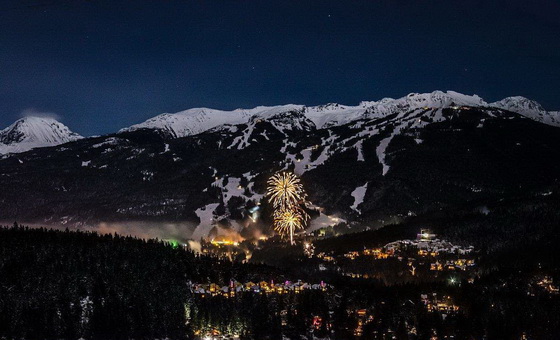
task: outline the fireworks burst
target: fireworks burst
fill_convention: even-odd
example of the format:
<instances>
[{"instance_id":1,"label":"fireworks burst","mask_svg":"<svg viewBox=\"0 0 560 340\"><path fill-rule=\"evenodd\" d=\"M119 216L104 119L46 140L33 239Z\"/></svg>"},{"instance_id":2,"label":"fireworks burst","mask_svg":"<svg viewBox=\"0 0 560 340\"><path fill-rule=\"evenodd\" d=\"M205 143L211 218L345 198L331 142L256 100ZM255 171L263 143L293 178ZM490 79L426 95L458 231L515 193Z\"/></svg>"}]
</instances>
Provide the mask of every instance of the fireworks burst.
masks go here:
<instances>
[{"instance_id":1,"label":"fireworks burst","mask_svg":"<svg viewBox=\"0 0 560 340\"><path fill-rule=\"evenodd\" d=\"M305 220L304 216L298 211L294 209L289 209L285 210L279 210L274 213L274 220L275 230L282 235L290 234L292 237L294 231L298 229L303 229L303 224Z\"/></svg>"},{"instance_id":2,"label":"fireworks burst","mask_svg":"<svg viewBox=\"0 0 560 340\"><path fill-rule=\"evenodd\" d=\"M268 182L268 186L267 195L275 210L273 214L274 224L274 229L282 236L289 234L291 243L294 244L293 237L295 230L304 229L304 224L310 217L300 205L305 204L306 194L298 177L292 173L286 172L274 174Z\"/></svg>"},{"instance_id":3,"label":"fireworks burst","mask_svg":"<svg viewBox=\"0 0 560 340\"><path fill-rule=\"evenodd\" d=\"M279 233L283 235L290 233L290 231L299 229L303 229L303 225L304 219L302 215L298 211L294 210L280 210L274 213L274 229Z\"/></svg>"},{"instance_id":4,"label":"fireworks burst","mask_svg":"<svg viewBox=\"0 0 560 340\"><path fill-rule=\"evenodd\" d=\"M297 176L289 172L283 172L273 175L269 180L267 194L271 203L272 203L275 209L287 209L293 206L295 206L301 203L305 200L306 196L303 186Z\"/></svg>"}]
</instances>

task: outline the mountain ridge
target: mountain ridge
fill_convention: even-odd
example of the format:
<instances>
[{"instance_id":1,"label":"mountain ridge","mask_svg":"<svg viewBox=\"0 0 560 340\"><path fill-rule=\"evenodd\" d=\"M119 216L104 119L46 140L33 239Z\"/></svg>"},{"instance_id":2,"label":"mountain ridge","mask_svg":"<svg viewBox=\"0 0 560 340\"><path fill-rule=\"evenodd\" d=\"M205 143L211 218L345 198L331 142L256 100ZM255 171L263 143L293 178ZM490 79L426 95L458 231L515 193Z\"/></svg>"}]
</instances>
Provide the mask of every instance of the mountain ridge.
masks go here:
<instances>
[{"instance_id":1,"label":"mountain ridge","mask_svg":"<svg viewBox=\"0 0 560 340\"><path fill-rule=\"evenodd\" d=\"M194 108L174 113L164 113L151 118L145 121L120 130L119 132L134 131L140 129L153 129L171 133L171 137L178 138L193 135L222 126L244 124L253 119L267 119L275 115L288 112L299 111L319 129L335 125L343 125L359 119L373 119L380 118L399 111L426 108L443 108L463 106L496 108L514 112L549 125L560 126L560 112L546 111L536 102L520 96L508 97L493 103L488 103L476 95L466 95L453 91L435 91L430 93L412 93L398 99L384 98L378 101L363 101L355 106L344 105L335 103L313 106L291 104L274 106L260 106L250 109L221 110L205 108Z\"/></svg>"},{"instance_id":2,"label":"mountain ridge","mask_svg":"<svg viewBox=\"0 0 560 340\"><path fill-rule=\"evenodd\" d=\"M232 126L247 124L260 120L282 121L281 127L277 126L280 130L315 128L320 129L343 125L364 119L369 120L381 119L394 113L424 109L435 109L456 108L460 106L501 109L519 114L524 117L552 126L560 126L560 111L546 111L539 103L520 96L512 96L489 104L477 95L467 95L452 91L434 91L430 93L411 93L398 99L386 98L376 101L363 101L355 106L332 103L314 106L291 104L272 106L260 106L250 109L221 110L208 108L193 108L175 113L162 113L142 122L119 130L118 133L147 129L157 130L170 138L180 138L218 129L226 129ZM84 138L53 118L31 117L22 118L0 132L0 154L27 152L33 148L54 146ZM287 116L295 117L291 122Z\"/></svg>"}]
</instances>

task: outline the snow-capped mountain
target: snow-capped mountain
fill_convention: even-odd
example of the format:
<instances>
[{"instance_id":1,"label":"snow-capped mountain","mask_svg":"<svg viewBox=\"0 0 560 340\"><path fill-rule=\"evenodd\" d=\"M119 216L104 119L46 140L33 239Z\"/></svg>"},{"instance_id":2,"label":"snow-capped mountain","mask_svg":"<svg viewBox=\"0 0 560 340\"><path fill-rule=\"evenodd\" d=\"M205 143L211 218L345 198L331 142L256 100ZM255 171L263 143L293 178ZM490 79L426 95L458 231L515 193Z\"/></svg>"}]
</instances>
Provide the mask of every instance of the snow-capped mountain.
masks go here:
<instances>
[{"instance_id":1,"label":"snow-capped mountain","mask_svg":"<svg viewBox=\"0 0 560 340\"><path fill-rule=\"evenodd\" d=\"M545 111L539 103L520 96L516 96L514 97L509 97L490 104L490 106L506 110L517 113L526 117L549 125L560 126L560 111Z\"/></svg>"},{"instance_id":2,"label":"snow-capped mountain","mask_svg":"<svg viewBox=\"0 0 560 340\"><path fill-rule=\"evenodd\" d=\"M219 126L228 125L234 125L247 123L253 117L257 117L270 118L276 115L292 111L299 111L304 107L300 105L284 105L280 106L267 107L263 106L247 110L243 109L239 109L231 111L227 111L205 108L195 108L172 114L170 113L165 113L152 118L142 123L120 130L120 132L133 131L141 129L153 129L165 132L176 138L194 135L207 131Z\"/></svg>"},{"instance_id":3,"label":"snow-capped mountain","mask_svg":"<svg viewBox=\"0 0 560 340\"><path fill-rule=\"evenodd\" d=\"M560 125L559 112L547 112L537 103L522 97L510 97L494 103L489 104L477 95L466 95L452 91L435 91L431 93L412 93L399 99L385 98L378 101L365 101L356 106L351 106L333 103L324 105L314 106L295 105L291 104L271 107L262 106L251 109L238 109L231 111L218 110L205 108L196 108L176 113L165 113L152 118L144 122L121 130L121 132L143 129L151 129L163 131L176 138L194 135L223 126L230 125L246 124L252 120L269 119L287 113L301 112L306 119L318 129L342 125L362 119L376 119L385 117L392 114L408 112L420 109L439 109L463 106L482 108L492 107L517 113L529 118L551 125Z\"/></svg>"},{"instance_id":4,"label":"snow-capped mountain","mask_svg":"<svg viewBox=\"0 0 560 340\"><path fill-rule=\"evenodd\" d=\"M206 236L216 228L219 233L248 233L255 228L267 228L270 221L259 220L257 205L263 204L267 180L276 170L289 169L302 178L310 199L320 212L312 221L310 229L346 221L364 226L380 226L408 216L442 209L499 200L510 195L551 193L560 179L560 149L551 147L560 144L560 134L553 113L544 111L539 105L518 96L490 104L477 96L437 91L425 94L414 93L398 99L386 98L353 106L330 104L318 106L289 105L229 111L193 109L174 114L164 114L115 134L93 137L60 146L0 157L0 200L3 204L0 221L21 221L68 225L94 224L103 222L140 221L180 222L185 236L197 239ZM37 129L27 128L29 121L2 132L0 142L15 144L30 140L37 141ZM43 138L51 144L67 141L50 138ZM78 138L66 129L66 135ZM261 218L268 218L264 210Z\"/></svg>"},{"instance_id":5,"label":"snow-capped mountain","mask_svg":"<svg viewBox=\"0 0 560 340\"><path fill-rule=\"evenodd\" d=\"M52 118L40 117L26 117L18 120L14 123L0 132L0 154L25 152L31 149L41 147L54 146L84 138L73 132L65 125Z\"/></svg>"}]
</instances>

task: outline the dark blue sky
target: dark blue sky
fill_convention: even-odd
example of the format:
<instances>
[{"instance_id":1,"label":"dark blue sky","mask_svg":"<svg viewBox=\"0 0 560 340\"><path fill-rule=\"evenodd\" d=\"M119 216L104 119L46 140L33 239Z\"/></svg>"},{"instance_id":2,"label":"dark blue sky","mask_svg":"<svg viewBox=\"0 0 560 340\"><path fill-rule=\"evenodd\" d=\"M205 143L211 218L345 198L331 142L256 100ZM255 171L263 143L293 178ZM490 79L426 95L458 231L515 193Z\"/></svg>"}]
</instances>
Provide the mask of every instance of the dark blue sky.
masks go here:
<instances>
[{"instance_id":1,"label":"dark blue sky","mask_svg":"<svg viewBox=\"0 0 560 340\"><path fill-rule=\"evenodd\" d=\"M444 1L414 0L312 0L177 1L109 0L2 0L0 4L0 128L9 125L27 109L57 113L72 130L85 135L108 133L164 112L174 112L200 106L228 109L290 103L313 105L330 102L356 104L360 101L403 96L410 92L428 92L439 89L478 94L490 101L513 95L522 95L538 101L547 109L560 109L560 2L556 0L448 0Z\"/></svg>"}]
</instances>

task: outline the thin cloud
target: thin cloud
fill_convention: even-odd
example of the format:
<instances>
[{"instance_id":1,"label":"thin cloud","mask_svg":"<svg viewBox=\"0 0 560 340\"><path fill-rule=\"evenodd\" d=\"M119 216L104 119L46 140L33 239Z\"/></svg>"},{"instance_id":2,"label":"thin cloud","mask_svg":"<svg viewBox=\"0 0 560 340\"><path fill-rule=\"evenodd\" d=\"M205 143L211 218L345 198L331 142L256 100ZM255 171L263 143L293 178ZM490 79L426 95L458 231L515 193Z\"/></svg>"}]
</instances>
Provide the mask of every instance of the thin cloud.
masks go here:
<instances>
[{"instance_id":1,"label":"thin cloud","mask_svg":"<svg viewBox=\"0 0 560 340\"><path fill-rule=\"evenodd\" d=\"M57 120L61 120L62 118L59 114L52 112L47 112L35 109L36 108L27 108L20 113L20 117L23 118L28 117L32 117L49 118Z\"/></svg>"}]
</instances>

